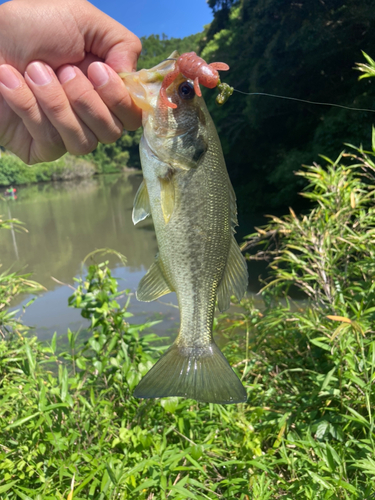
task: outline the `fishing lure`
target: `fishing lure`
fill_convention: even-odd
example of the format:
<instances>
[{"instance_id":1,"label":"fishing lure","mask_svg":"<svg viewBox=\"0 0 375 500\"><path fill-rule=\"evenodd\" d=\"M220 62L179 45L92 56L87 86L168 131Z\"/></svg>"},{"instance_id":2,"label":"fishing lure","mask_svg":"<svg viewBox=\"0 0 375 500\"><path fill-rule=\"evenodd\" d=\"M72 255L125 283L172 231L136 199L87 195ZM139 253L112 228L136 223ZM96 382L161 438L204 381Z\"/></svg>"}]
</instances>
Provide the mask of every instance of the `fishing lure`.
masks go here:
<instances>
[{"instance_id":1,"label":"fishing lure","mask_svg":"<svg viewBox=\"0 0 375 500\"><path fill-rule=\"evenodd\" d=\"M220 82L220 79L217 86L219 93L216 98L216 103L220 106L224 104L229 98L233 93L235 89L227 84L225 83Z\"/></svg>"},{"instance_id":2,"label":"fishing lure","mask_svg":"<svg viewBox=\"0 0 375 500\"><path fill-rule=\"evenodd\" d=\"M167 74L163 81L160 91L160 96L163 103L170 108L177 108L177 105L169 101L167 95L166 90L178 76L181 72L185 77L194 81L194 88L195 92L198 96L202 96L199 84L201 84L208 88L212 88L216 87L219 81L219 76L218 71L225 71L229 70L229 66L227 64L219 62L207 64L205 60L201 58L194 52L181 54L176 61L175 69L171 72Z\"/></svg>"}]
</instances>

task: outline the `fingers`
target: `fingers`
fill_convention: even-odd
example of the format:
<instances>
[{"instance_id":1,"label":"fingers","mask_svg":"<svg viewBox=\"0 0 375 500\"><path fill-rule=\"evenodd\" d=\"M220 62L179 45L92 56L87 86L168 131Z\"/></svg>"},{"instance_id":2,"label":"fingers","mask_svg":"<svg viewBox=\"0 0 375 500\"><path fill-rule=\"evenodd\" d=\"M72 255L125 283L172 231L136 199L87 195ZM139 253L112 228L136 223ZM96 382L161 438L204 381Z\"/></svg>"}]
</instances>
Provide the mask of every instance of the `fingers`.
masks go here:
<instances>
[{"instance_id":1,"label":"fingers","mask_svg":"<svg viewBox=\"0 0 375 500\"><path fill-rule=\"evenodd\" d=\"M60 136L42 111L34 95L19 72L9 65L0 65L0 72L1 111L0 130L0 143L15 153L24 161L31 164L42 161L51 161L63 155L66 151Z\"/></svg>"},{"instance_id":2,"label":"fingers","mask_svg":"<svg viewBox=\"0 0 375 500\"><path fill-rule=\"evenodd\" d=\"M25 80L38 102L41 108L48 119L56 129L60 135L67 151L77 155L87 154L97 147L97 137L75 112L70 103L68 98L55 74L49 66L39 61L31 63L27 66L25 74Z\"/></svg>"},{"instance_id":3,"label":"fingers","mask_svg":"<svg viewBox=\"0 0 375 500\"><path fill-rule=\"evenodd\" d=\"M10 65L0 65L0 90L1 94L0 105L1 118L0 122L0 143L14 152L27 163L34 163L42 161L51 161L61 156L67 151L76 154L85 154L96 148L98 142L109 143L115 142L121 135L124 127L128 130L135 130L141 125L141 111L135 106L119 76L106 64L99 62L92 63L88 69L89 81L79 68L69 65L59 68L56 75L49 66L41 62L33 62L26 67L25 78ZM5 111L9 116L6 120Z\"/></svg>"},{"instance_id":4,"label":"fingers","mask_svg":"<svg viewBox=\"0 0 375 500\"><path fill-rule=\"evenodd\" d=\"M65 65L57 71L57 75L72 108L77 115L81 120L95 135L98 141L107 144L114 142L121 137L123 128L122 122L111 112L95 90L92 84L84 75L79 68L69 65Z\"/></svg>"},{"instance_id":5,"label":"fingers","mask_svg":"<svg viewBox=\"0 0 375 500\"><path fill-rule=\"evenodd\" d=\"M141 126L141 110L135 105L118 74L107 65L101 62L93 62L88 69L88 77L93 84L97 93L105 104L120 121L126 130L135 130Z\"/></svg>"}]
</instances>

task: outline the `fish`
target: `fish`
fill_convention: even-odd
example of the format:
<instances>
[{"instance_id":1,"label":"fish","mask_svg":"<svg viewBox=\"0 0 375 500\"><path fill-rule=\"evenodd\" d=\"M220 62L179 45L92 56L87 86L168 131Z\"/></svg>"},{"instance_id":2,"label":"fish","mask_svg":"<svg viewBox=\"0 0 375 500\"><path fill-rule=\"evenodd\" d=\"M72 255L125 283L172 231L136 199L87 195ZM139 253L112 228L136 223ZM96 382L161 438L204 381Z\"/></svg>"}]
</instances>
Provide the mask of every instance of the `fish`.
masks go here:
<instances>
[{"instance_id":1,"label":"fish","mask_svg":"<svg viewBox=\"0 0 375 500\"><path fill-rule=\"evenodd\" d=\"M234 237L237 220L236 197L228 175L217 131L203 99L196 91L197 85L191 73L188 78L176 70L180 55L175 50L170 57L152 68L120 75L135 104L142 110L143 135L140 142L140 151L143 179L135 197L132 217L135 224L152 215L158 247L158 253L154 262L139 284L136 295L139 301L153 301L171 292L176 292L180 313L180 326L177 338L165 353L135 387L134 396L138 398L155 398L180 396L208 403L228 404L245 402L247 398L246 390L215 342L212 333L216 299L221 312L229 307L231 294L240 300L247 289L248 275L246 262ZM161 90L164 80L173 71L173 80Z\"/></svg>"}]
</instances>

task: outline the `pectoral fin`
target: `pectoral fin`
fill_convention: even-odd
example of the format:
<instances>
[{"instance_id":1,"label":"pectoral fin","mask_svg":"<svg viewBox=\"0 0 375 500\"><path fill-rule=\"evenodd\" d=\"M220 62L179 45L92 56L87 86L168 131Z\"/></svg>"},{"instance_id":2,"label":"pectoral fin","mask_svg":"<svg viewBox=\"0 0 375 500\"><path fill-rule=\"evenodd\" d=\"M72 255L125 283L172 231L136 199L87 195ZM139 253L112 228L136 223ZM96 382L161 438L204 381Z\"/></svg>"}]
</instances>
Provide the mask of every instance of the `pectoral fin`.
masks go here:
<instances>
[{"instance_id":1,"label":"pectoral fin","mask_svg":"<svg viewBox=\"0 0 375 500\"><path fill-rule=\"evenodd\" d=\"M158 259L157 258L144 277L140 281L136 295L138 300L148 302L158 299L160 297L173 291L167 283L165 279Z\"/></svg>"},{"instance_id":2,"label":"pectoral fin","mask_svg":"<svg viewBox=\"0 0 375 500\"><path fill-rule=\"evenodd\" d=\"M217 293L218 307L221 312L229 308L230 304L230 297L233 293L239 301L241 299L246 291L248 283L248 277L247 264L233 235L232 238L227 262L222 279L219 285Z\"/></svg>"},{"instance_id":3,"label":"pectoral fin","mask_svg":"<svg viewBox=\"0 0 375 500\"><path fill-rule=\"evenodd\" d=\"M170 178L160 178L161 196L161 204L164 220L167 225L173 213L175 202L175 192L173 178L174 177Z\"/></svg>"},{"instance_id":4,"label":"pectoral fin","mask_svg":"<svg viewBox=\"0 0 375 500\"><path fill-rule=\"evenodd\" d=\"M133 209L132 218L134 225L143 220L150 215L151 211L148 192L147 187L143 180L136 194L134 201Z\"/></svg>"}]
</instances>

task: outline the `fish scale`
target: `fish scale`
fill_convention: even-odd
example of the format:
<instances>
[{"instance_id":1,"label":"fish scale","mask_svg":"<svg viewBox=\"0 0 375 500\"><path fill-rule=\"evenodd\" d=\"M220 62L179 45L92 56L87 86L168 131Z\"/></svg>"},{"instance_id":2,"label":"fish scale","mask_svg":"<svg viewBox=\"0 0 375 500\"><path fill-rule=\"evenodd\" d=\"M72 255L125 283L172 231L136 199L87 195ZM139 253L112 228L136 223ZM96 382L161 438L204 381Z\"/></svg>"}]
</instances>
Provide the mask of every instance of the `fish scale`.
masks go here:
<instances>
[{"instance_id":1,"label":"fish scale","mask_svg":"<svg viewBox=\"0 0 375 500\"><path fill-rule=\"evenodd\" d=\"M240 299L246 291L247 281L246 263L234 238L234 226L236 222L236 210L235 197L226 168L217 132L202 97L193 94L186 98L190 83L183 75L173 79L165 94L177 107L169 108L159 96L162 81L169 72L174 71L174 61L163 62L154 68L123 76L124 82L136 104L142 108L144 132L140 145L140 153L144 180L136 196L132 219L136 223L152 214L159 251L156 261L141 281L137 293L138 300L152 301L170 292L176 292L180 311L180 330L176 341L140 382L134 393L135 397L148 398L174 396L183 396L206 402L221 403L238 403L246 400L246 391L214 341L212 331L216 299L221 311L229 306L231 293ZM185 84L184 94L180 89ZM170 58L176 58L176 52Z\"/></svg>"}]
</instances>

